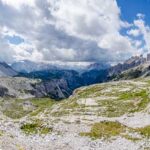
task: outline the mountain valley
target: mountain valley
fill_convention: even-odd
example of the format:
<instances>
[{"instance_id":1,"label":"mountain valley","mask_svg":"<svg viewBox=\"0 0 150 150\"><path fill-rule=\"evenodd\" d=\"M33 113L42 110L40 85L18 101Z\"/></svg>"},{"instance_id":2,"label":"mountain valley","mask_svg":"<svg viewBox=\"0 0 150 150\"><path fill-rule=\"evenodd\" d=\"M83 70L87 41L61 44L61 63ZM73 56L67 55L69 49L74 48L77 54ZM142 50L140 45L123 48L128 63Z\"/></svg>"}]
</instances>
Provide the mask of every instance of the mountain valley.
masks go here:
<instances>
[{"instance_id":1,"label":"mountain valley","mask_svg":"<svg viewBox=\"0 0 150 150\"><path fill-rule=\"evenodd\" d=\"M103 149L110 150L114 149L117 150L145 150L150 148L150 106L150 76L149 78L150 64L144 58L135 56L123 63L108 68L98 69L90 69L83 72L79 72L74 70L65 70L53 68L45 70L29 72L18 72L5 65L1 68L5 67L6 68L1 70L7 72L7 75L1 74L0 81L0 149L5 150L52 150L56 149L71 150L105 150Z\"/></svg>"}]
</instances>

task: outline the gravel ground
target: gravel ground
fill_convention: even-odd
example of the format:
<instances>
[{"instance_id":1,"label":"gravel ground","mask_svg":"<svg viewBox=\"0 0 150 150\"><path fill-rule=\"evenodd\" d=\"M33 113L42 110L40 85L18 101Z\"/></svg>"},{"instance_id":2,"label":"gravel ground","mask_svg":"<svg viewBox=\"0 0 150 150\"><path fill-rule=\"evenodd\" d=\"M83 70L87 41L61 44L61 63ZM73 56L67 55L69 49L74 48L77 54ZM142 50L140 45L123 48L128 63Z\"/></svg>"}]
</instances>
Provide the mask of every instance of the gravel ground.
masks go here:
<instances>
[{"instance_id":1,"label":"gravel ground","mask_svg":"<svg viewBox=\"0 0 150 150\"><path fill-rule=\"evenodd\" d=\"M76 100L79 105L85 105L89 111L84 114L84 112L79 112L78 109L70 109L70 114L66 115L61 114L60 116L52 116L50 113L60 111L60 107L63 105L55 105L50 112L46 113L37 114L36 118L42 119L45 124L51 124L53 127L53 131L46 135L40 135L36 134L30 135L25 135L19 127L24 123L28 122L32 119L26 115L23 119L15 120L11 119L3 115L0 109L0 150L146 150L150 149L150 139L142 138L141 140L133 141L127 139L120 136L114 137L112 139L106 140L100 139L94 140L89 137L83 137L78 133L85 132L89 132L91 128L92 124L106 120L107 121L117 121L126 126L133 128L139 128L144 127L150 125L150 116L149 112L150 108L148 104L147 108L144 111L132 113L133 114L125 114L119 117L106 117L98 116L95 112L99 110L99 103L96 101L100 100L104 101L110 98L113 102L117 97L112 95L111 94L109 98L107 94L105 97L105 93L112 92L114 89L120 92L125 92L132 88L132 84L141 88L148 85L146 83L138 82L126 82L127 86L119 90L118 83L112 83L116 85L113 90L111 87L105 89L101 91L104 95L98 97L92 98L83 98ZM101 86L109 85L108 83ZM122 81L120 86L123 86ZM82 89L86 89L85 87Z\"/></svg>"}]
</instances>

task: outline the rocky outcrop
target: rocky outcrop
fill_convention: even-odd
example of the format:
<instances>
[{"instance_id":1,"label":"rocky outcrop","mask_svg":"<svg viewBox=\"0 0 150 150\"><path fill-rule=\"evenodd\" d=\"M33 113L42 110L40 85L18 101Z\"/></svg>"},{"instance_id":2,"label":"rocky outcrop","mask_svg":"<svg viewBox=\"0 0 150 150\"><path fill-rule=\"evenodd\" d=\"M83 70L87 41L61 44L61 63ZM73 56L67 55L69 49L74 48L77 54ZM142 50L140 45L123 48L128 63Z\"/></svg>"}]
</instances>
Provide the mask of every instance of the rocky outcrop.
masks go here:
<instances>
[{"instance_id":1,"label":"rocky outcrop","mask_svg":"<svg viewBox=\"0 0 150 150\"><path fill-rule=\"evenodd\" d=\"M107 65L95 64L90 65L88 69L85 71L81 73L78 72L73 70L64 70L55 68L51 68L49 65L32 63L27 61L22 63L16 64L13 65L18 69L22 69L23 72L19 74L15 71L9 66L5 63L0 63L0 76L5 76L8 78L1 78L0 81L0 87L1 85L0 92L0 96L7 96L23 98L32 97L48 97L46 96L56 99L63 99L67 97L72 94L73 90L79 87L92 84L105 82L113 80L126 79L135 78L140 76L144 74L147 76L150 74L148 70L150 69L146 68L144 72L143 71L139 71L139 69L134 71L129 71L129 73L122 75L124 71L129 70L138 66L145 64L146 60L143 56L134 56L129 59L123 63L115 66L109 67L109 69ZM6 76L16 76L16 74L19 78L12 78ZM33 71L35 68L41 71ZM29 64L26 67L25 64ZM30 73L27 73L28 70ZM26 68L27 70L23 70ZM45 70L40 70L43 69Z\"/></svg>"},{"instance_id":2,"label":"rocky outcrop","mask_svg":"<svg viewBox=\"0 0 150 150\"><path fill-rule=\"evenodd\" d=\"M150 63L147 62L147 63L142 64L138 66L134 67L124 71L119 74L118 74L115 76L114 76L113 80L121 80L134 79L140 77L145 77L150 76Z\"/></svg>"},{"instance_id":3,"label":"rocky outcrop","mask_svg":"<svg viewBox=\"0 0 150 150\"><path fill-rule=\"evenodd\" d=\"M0 97L3 97L8 95L8 89L4 87L0 86Z\"/></svg>"},{"instance_id":4,"label":"rocky outcrop","mask_svg":"<svg viewBox=\"0 0 150 150\"><path fill-rule=\"evenodd\" d=\"M68 86L67 82L63 79L59 79L47 81L43 81L38 79L31 79L20 77L1 77L0 80L0 97L9 97L22 98L24 99L34 97L50 97L54 99L62 99L68 97L71 93L71 91Z\"/></svg>"},{"instance_id":5,"label":"rocky outcrop","mask_svg":"<svg viewBox=\"0 0 150 150\"><path fill-rule=\"evenodd\" d=\"M35 95L37 97L44 97L48 96L54 99L63 99L67 97L71 94L71 90L70 90L66 81L67 80L62 79L58 80L54 79L56 80L46 81L42 82L38 84L35 84L34 87L33 95Z\"/></svg>"},{"instance_id":6,"label":"rocky outcrop","mask_svg":"<svg viewBox=\"0 0 150 150\"><path fill-rule=\"evenodd\" d=\"M146 63L146 59L142 56L133 56L135 57L131 57L131 58L127 60L123 63L121 64L120 62L118 65L114 66L109 69L108 68L109 76L116 75L122 72L123 71L133 68L142 64Z\"/></svg>"},{"instance_id":7,"label":"rocky outcrop","mask_svg":"<svg viewBox=\"0 0 150 150\"><path fill-rule=\"evenodd\" d=\"M102 70L107 69L111 67L109 64L105 63L92 63L94 64L90 64L89 67L88 65L86 69L90 71L91 70Z\"/></svg>"}]
</instances>

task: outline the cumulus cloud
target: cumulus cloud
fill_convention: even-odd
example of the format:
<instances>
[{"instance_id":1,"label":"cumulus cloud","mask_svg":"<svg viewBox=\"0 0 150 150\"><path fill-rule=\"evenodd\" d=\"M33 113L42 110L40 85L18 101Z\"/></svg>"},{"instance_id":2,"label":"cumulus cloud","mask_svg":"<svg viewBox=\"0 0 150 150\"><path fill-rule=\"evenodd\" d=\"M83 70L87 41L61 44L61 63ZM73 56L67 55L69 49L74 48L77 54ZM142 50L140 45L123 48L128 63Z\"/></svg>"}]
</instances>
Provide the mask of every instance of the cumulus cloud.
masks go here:
<instances>
[{"instance_id":1,"label":"cumulus cloud","mask_svg":"<svg viewBox=\"0 0 150 150\"><path fill-rule=\"evenodd\" d=\"M140 14L140 17L138 14L138 19L134 20L134 25L137 29L138 27L138 30L141 34L143 37L143 41L145 42L145 46L143 47L146 51L150 51L150 27L147 25L146 24L144 20L144 15Z\"/></svg>"},{"instance_id":2,"label":"cumulus cloud","mask_svg":"<svg viewBox=\"0 0 150 150\"><path fill-rule=\"evenodd\" d=\"M132 25L127 22L121 21L120 16L121 12L117 4L116 0L54 0L25 0L0 0L0 28L1 32L0 37L0 51L2 54L0 57L0 61L3 58L9 62L17 61L21 60L28 59L35 61L48 61L55 62L53 61L66 62L94 62L92 61L101 62L118 62L122 61L138 52L139 43L128 36L121 35L120 30L124 28L130 28ZM139 14L139 20L134 21L134 26L138 26L138 32L132 29L128 31L128 35L138 36L139 33L143 33L147 42L149 38L146 32L149 31L142 21L143 16ZM6 35L17 36L24 40L24 42L17 45L13 45L4 37L8 36Z\"/></svg>"},{"instance_id":3,"label":"cumulus cloud","mask_svg":"<svg viewBox=\"0 0 150 150\"><path fill-rule=\"evenodd\" d=\"M72 35L80 38L92 40L96 40L106 34L120 29L120 20L119 18L120 10L117 5L116 1L110 0L112 1L106 0L107 1L99 0L75 0L77 1L71 0L59 0L56 2L57 1L50 2L51 5L50 10L52 15L55 19L56 20L55 25L58 29L62 29L70 35Z\"/></svg>"},{"instance_id":4,"label":"cumulus cloud","mask_svg":"<svg viewBox=\"0 0 150 150\"><path fill-rule=\"evenodd\" d=\"M18 9L23 5L34 6L34 0L24 0L26 1L22 0L12 0L14 1L10 0L2 0L3 4L12 6L13 7Z\"/></svg>"},{"instance_id":5,"label":"cumulus cloud","mask_svg":"<svg viewBox=\"0 0 150 150\"><path fill-rule=\"evenodd\" d=\"M138 29L132 29L127 32L129 34L127 35L131 35L135 37L136 37L140 35L140 30Z\"/></svg>"}]
</instances>

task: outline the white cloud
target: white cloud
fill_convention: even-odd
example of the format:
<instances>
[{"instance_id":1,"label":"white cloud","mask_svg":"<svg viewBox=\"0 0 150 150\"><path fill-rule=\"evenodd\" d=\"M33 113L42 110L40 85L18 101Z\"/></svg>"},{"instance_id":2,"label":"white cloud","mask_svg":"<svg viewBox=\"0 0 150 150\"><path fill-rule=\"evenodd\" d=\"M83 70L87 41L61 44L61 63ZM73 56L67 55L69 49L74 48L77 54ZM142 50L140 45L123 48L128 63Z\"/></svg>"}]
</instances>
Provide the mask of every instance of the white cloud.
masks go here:
<instances>
[{"instance_id":1,"label":"white cloud","mask_svg":"<svg viewBox=\"0 0 150 150\"><path fill-rule=\"evenodd\" d=\"M77 1L71 0L58 0L57 2L55 1L51 2L50 0L51 7L49 7L50 10L52 15L55 19L55 25L57 28L62 30L66 32L67 34L75 36L84 39L92 40L96 40L104 35L108 33L111 33L117 30L119 30L120 26L120 22L121 23L119 18L120 10L117 5L116 1L111 0L104 0L106 1L100 0L75 0Z\"/></svg>"},{"instance_id":2,"label":"white cloud","mask_svg":"<svg viewBox=\"0 0 150 150\"><path fill-rule=\"evenodd\" d=\"M145 15L144 14L138 13L137 16L138 18L143 19L145 18Z\"/></svg>"},{"instance_id":3,"label":"white cloud","mask_svg":"<svg viewBox=\"0 0 150 150\"><path fill-rule=\"evenodd\" d=\"M139 36L141 34L139 29L132 29L127 32L129 34L127 35L131 35L135 37Z\"/></svg>"},{"instance_id":4,"label":"white cloud","mask_svg":"<svg viewBox=\"0 0 150 150\"><path fill-rule=\"evenodd\" d=\"M137 39L134 43L137 48L141 46L142 45L142 41L138 40Z\"/></svg>"},{"instance_id":5,"label":"white cloud","mask_svg":"<svg viewBox=\"0 0 150 150\"><path fill-rule=\"evenodd\" d=\"M15 54L14 58L15 58L16 61L19 61L27 59L34 61L39 62L43 60L43 54L39 51L36 50L32 45L23 43L19 45L12 45L12 49L14 50Z\"/></svg>"},{"instance_id":6,"label":"white cloud","mask_svg":"<svg viewBox=\"0 0 150 150\"><path fill-rule=\"evenodd\" d=\"M34 0L2 0L3 3L7 5L9 5L13 7L18 9L24 5L29 6L34 6Z\"/></svg>"},{"instance_id":7,"label":"white cloud","mask_svg":"<svg viewBox=\"0 0 150 150\"><path fill-rule=\"evenodd\" d=\"M134 25L124 22L120 18L120 10L117 4L116 0L47 0L4 0L0 0L0 26L3 30L0 35L0 39L3 39L0 42L0 50L5 56L5 60L9 61L13 61L26 59L30 59L34 61L49 61L53 62L57 61L68 62L86 62L101 61L118 62L123 60L137 53L138 44L133 44L133 40L129 38L131 37L121 35L119 31L123 28L129 28ZM6 35L17 35L24 39L24 43L17 45L11 45L5 38ZM129 34L138 35L134 32L130 29ZM134 26L139 26L137 20ZM10 49L9 53L3 52L8 50ZM143 29L139 31L143 33ZM3 59L1 55L0 60ZM2 42L6 44L1 44Z\"/></svg>"},{"instance_id":8,"label":"white cloud","mask_svg":"<svg viewBox=\"0 0 150 150\"><path fill-rule=\"evenodd\" d=\"M134 24L136 28L137 27L140 32L143 36L143 40L145 41L145 45L147 50L150 51L150 28L147 24L146 26L144 19L143 21L143 17L142 19L140 18L136 19L138 20L134 20Z\"/></svg>"}]
</instances>

